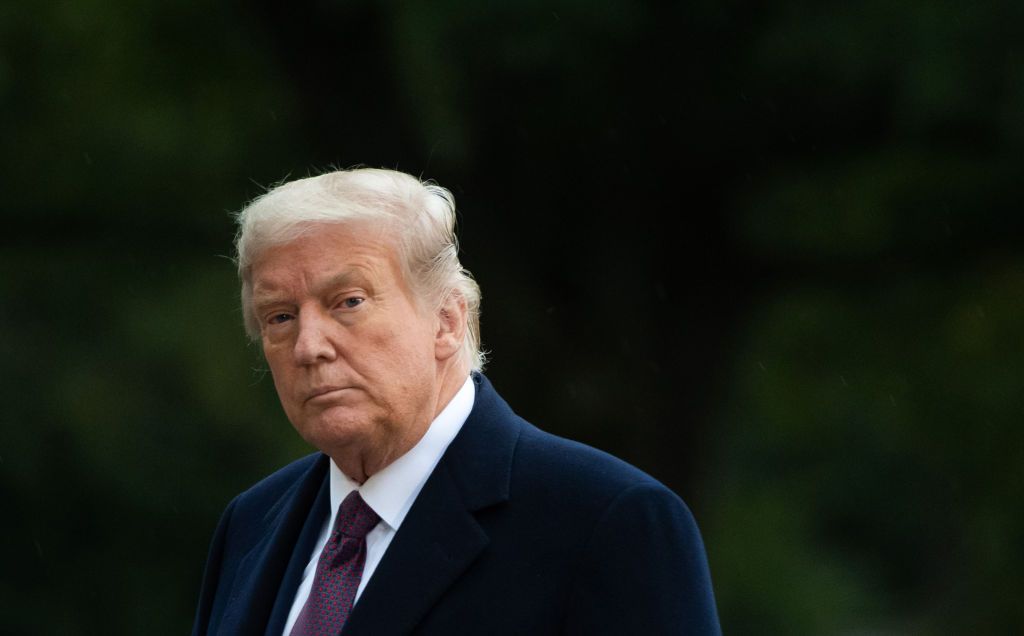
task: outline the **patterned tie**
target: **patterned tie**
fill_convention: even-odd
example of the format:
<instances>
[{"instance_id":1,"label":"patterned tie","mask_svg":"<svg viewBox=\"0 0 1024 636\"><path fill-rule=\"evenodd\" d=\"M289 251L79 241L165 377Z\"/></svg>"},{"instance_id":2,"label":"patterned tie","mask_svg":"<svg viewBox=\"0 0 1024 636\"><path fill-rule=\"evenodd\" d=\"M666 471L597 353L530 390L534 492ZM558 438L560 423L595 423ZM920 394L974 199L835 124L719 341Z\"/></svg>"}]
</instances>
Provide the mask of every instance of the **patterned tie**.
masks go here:
<instances>
[{"instance_id":1,"label":"patterned tie","mask_svg":"<svg viewBox=\"0 0 1024 636\"><path fill-rule=\"evenodd\" d=\"M319 558L310 594L297 619L291 632L291 636L338 636L352 608L363 570L367 551L365 537L380 520L379 516L365 503L357 491L352 491L340 505L334 529Z\"/></svg>"}]
</instances>

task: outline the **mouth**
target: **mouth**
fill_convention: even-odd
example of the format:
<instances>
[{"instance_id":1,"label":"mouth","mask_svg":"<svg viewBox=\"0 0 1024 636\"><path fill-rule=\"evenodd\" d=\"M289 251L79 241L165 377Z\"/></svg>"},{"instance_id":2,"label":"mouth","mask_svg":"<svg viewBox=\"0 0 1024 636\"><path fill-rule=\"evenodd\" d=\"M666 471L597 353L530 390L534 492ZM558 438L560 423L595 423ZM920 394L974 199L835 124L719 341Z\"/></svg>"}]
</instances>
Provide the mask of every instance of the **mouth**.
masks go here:
<instances>
[{"instance_id":1,"label":"mouth","mask_svg":"<svg viewBox=\"0 0 1024 636\"><path fill-rule=\"evenodd\" d=\"M342 386L326 385L314 389L308 393L305 402L313 402L319 399L328 399L343 391L347 390L351 387Z\"/></svg>"}]
</instances>

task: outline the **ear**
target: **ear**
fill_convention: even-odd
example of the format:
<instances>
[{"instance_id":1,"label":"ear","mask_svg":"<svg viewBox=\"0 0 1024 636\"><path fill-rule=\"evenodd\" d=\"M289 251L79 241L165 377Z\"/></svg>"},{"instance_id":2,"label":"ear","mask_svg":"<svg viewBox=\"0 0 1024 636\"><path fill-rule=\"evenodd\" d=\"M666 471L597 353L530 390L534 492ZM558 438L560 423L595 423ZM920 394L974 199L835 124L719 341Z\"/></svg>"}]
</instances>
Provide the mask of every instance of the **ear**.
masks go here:
<instances>
[{"instance_id":1,"label":"ear","mask_svg":"<svg viewBox=\"0 0 1024 636\"><path fill-rule=\"evenodd\" d=\"M435 356L438 361L447 360L458 353L466 336L467 324L467 308L466 301L460 292L452 290L437 311L437 322L438 326L435 337Z\"/></svg>"}]
</instances>

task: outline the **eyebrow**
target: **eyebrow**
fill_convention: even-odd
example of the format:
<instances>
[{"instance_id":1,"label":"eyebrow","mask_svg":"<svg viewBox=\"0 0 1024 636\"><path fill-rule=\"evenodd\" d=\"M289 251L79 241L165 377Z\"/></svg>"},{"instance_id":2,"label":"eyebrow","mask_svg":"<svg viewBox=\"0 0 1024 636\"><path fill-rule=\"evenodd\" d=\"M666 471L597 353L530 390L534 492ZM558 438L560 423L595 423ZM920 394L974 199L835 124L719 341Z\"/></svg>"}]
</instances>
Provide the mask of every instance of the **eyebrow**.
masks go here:
<instances>
[{"instance_id":1,"label":"eyebrow","mask_svg":"<svg viewBox=\"0 0 1024 636\"><path fill-rule=\"evenodd\" d=\"M319 295L328 290L352 284L357 282L369 287L367 281L368 277L363 273L359 267L349 267L332 276L325 281L314 286L312 290L314 295ZM254 284L252 299L253 306L257 309L289 301L286 293L279 291L277 286L272 283Z\"/></svg>"},{"instance_id":2,"label":"eyebrow","mask_svg":"<svg viewBox=\"0 0 1024 636\"><path fill-rule=\"evenodd\" d=\"M321 284L314 287L313 291L317 294L323 293L324 291L357 283L361 283L366 284L367 276L363 273L359 267L349 267L331 277Z\"/></svg>"}]
</instances>

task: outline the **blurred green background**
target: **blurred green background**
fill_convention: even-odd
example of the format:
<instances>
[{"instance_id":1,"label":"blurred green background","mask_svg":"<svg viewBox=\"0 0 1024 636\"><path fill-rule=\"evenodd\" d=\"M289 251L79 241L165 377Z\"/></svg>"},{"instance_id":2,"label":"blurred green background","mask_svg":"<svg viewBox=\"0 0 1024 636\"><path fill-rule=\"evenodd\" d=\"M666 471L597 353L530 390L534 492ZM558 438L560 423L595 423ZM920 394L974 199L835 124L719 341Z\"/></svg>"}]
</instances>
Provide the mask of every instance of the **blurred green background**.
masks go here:
<instances>
[{"instance_id":1,"label":"blurred green background","mask_svg":"<svg viewBox=\"0 0 1024 636\"><path fill-rule=\"evenodd\" d=\"M616 453L664 481L689 501L704 532L724 630L729 634L1024 634L1024 223L1019 209L1024 187L1024 4L1017 2L631 2L623 0L269 2L46 0L0 3L0 178L4 231L0 237L2 393L0 397L0 632L7 634L184 634L189 630L206 551L217 517L232 496L288 460L309 452L283 417L260 354L244 339L231 262L232 213L273 183L335 166L389 166L434 179L453 190L459 205L464 261L483 285L483 339L493 358L487 373L516 410L542 427Z\"/></svg>"}]
</instances>

